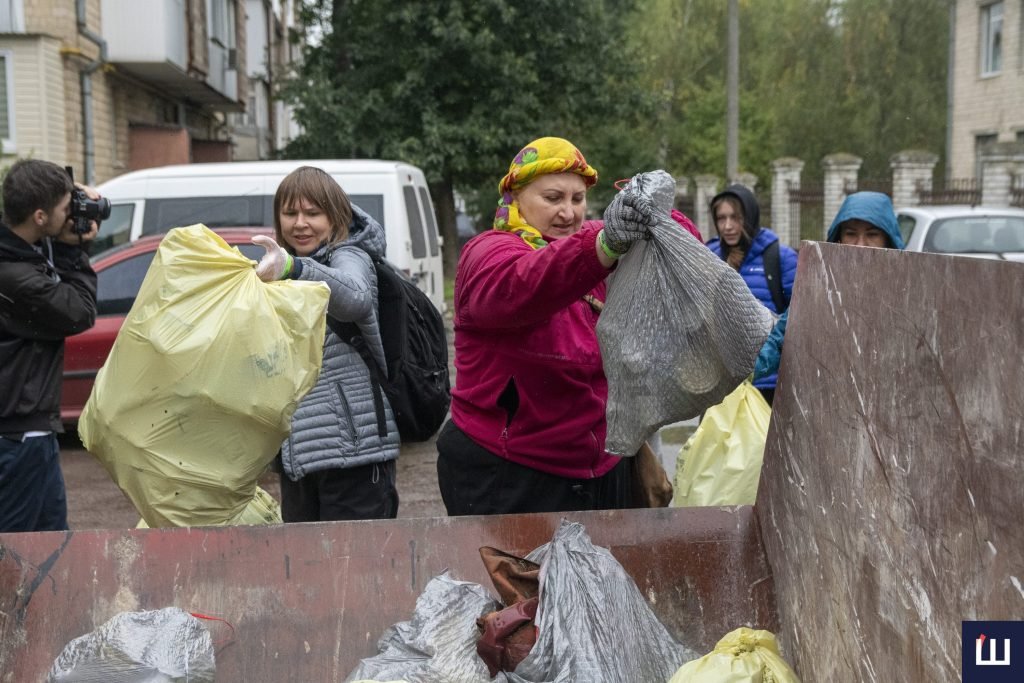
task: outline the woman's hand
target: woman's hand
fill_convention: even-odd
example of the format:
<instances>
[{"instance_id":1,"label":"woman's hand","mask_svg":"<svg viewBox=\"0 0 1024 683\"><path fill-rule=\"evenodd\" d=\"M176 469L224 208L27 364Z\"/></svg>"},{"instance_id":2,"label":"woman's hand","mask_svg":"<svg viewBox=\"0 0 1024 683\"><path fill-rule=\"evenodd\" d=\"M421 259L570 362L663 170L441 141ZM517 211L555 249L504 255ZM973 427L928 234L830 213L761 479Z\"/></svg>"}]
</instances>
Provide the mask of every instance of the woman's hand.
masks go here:
<instances>
[{"instance_id":1,"label":"woman's hand","mask_svg":"<svg viewBox=\"0 0 1024 683\"><path fill-rule=\"evenodd\" d=\"M282 248L278 245L274 239L265 235L252 236L251 243L264 247L267 251L256 267L256 274L264 282L280 280L291 270L292 257Z\"/></svg>"},{"instance_id":2,"label":"woman's hand","mask_svg":"<svg viewBox=\"0 0 1024 683\"><path fill-rule=\"evenodd\" d=\"M604 241L610 249L620 255L625 254L636 241L649 238L650 228L655 222L653 205L647 198L627 190L617 194L604 212Z\"/></svg>"}]
</instances>

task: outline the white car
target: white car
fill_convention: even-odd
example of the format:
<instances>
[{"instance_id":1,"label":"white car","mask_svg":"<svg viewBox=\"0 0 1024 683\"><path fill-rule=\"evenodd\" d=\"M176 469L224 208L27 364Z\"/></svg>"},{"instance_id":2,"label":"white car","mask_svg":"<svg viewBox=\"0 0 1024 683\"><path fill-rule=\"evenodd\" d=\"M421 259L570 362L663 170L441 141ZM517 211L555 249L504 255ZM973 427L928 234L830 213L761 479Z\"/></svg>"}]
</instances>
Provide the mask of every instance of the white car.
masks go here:
<instances>
[{"instance_id":1,"label":"white car","mask_svg":"<svg viewBox=\"0 0 1024 683\"><path fill-rule=\"evenodd\" d=\"M947 206L938 205L897 209L897 216L900 230L908 251L940 253L1024 262L1024 209L976 207L963 205Z\"/></svg>"}]
</instances>

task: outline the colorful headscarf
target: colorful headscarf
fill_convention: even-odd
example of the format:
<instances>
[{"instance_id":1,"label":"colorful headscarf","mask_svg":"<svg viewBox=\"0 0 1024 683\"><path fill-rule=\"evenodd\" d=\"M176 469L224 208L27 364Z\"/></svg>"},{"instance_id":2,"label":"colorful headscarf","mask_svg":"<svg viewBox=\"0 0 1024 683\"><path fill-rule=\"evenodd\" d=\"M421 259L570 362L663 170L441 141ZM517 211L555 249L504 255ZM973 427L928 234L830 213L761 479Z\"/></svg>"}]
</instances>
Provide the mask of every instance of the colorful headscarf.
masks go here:
<instances>
[{"instance_id":1,"label":"colorful headscarf","mask_svg":"<svg viewBox=\"0 0 1024 683\"><path fill-rule=\"evenodd\" d=\"M580 175L588 188L597 182L598 172L588 164L580 151L570 141L555 137L544 137L531 142L520 151L513 160L507 173L499 183L500 198L493 225L494 229L512 232L518 235L528 244L535 249L548 245L539 230L525 222L519 212L518 205L513 196L513 192L525 186L542 175L570 172Z\"/></svg>"}]
</instances>

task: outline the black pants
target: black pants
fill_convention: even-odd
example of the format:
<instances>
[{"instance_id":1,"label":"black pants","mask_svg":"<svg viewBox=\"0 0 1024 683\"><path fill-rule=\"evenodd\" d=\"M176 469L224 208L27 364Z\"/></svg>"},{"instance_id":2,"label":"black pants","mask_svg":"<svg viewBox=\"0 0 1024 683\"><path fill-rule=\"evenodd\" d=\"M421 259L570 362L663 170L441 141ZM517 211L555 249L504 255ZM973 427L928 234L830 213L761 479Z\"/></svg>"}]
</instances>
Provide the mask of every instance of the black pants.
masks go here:
<instances>
[{"instance_id":1,"label":"black pants","mask_svg":"<svg viewBox=\"0 0 1024 683\"><path fill-rule=\"evenodd\" d=\"M772 406L775 393L775 388L758 388L758 390L762 395L767 403Z\"/></svg>"},{"instance_id":2,"label":"black pants","mask_svg":"<svg viewBox=\"0 0 1024 683\"><path fill-rule=\"evenodd\" d=\"M298 481L293 481L285 474L281 474L282 517L285 523L299 522L383 519L397 518L399 500L396 484L396 459L386 462L349 468L324 470L306 475Z\"/></svg>"},{"instance_id":3,"label":"black pants","mask_svg":"<svg viewBox=\"0 0 1024 683\"><path fill-rule=\"evenodd\" d=\"M49 434L20 440L0 437L0 532L23 532L61 530L68 530L66 494L60 462L59 445L56 435Z\"/></svg>"},{"instance_id":4,"label":"black pants","mask_svg":"<svg viewBox=\"0 0 1024 683\"><path fill-rule=\"evenodd\" d=\"M437 462L438 480L443 501L450 516L572 511L578 510L617 509L630 507L630 467L624 458L610 471L601 477L590 479L573 479L557 476L515 463L495 455L477 444L449 420L442 429L437 441L439 457Z\"/></svg>"}]
</instances>

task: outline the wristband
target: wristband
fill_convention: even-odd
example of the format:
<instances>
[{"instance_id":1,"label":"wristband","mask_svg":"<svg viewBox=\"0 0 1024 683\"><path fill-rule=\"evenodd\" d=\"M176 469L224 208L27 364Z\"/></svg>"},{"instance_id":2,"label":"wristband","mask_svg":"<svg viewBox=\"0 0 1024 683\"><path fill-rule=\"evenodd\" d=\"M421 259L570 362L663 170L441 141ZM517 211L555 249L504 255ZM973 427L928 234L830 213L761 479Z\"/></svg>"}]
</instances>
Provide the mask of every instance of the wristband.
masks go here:
<instances>
[{"instance_id":1,"label":"wristband","mask_svg":"<svg viewBox=\"0 0 1024 683\"><path fill-rule=\"evenodd\" d=\"M598 243L602 250L608 258L615 260L619 259L622 255L610 248L605 239L603 228L598 234Z\"/></svg>"},{"instance_id":2,"label":"wristband","mask_svg":"<svg viewBox=\"0 0 1024 683\"><path fill-rule=\"evenodd\" d=\"M290 254L286 253L286 264L283 272L280 279L286 279L290 274L292 270L293 264L293 258Z\"/></svg>"}]
</instances>

